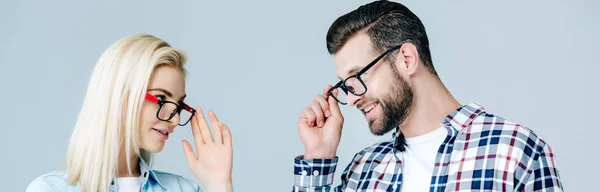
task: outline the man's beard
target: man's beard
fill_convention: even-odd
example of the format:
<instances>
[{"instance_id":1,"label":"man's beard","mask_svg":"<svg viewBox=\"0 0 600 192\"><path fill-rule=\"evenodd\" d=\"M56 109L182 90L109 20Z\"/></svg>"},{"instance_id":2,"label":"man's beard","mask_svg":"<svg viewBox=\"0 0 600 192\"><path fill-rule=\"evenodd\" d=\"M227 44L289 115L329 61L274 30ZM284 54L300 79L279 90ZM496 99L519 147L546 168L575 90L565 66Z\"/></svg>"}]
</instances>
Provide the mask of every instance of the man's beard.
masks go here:
<instances>
[{"instance_id":1,"label":"man's beard","mask_svg":"<svg viewBox=\"0 0 600 192\"><path fill-rule=\"evenodd\" d=\"M398 127L406 118L410 114L412 107L413 97L413 93L412 89L402 77L394 70L393 72L393 78L392 87L390 90L389 94L382 99L377 99L383 116L378 119L373 119L369 120L370 131L375 135L381 136Z\"/></svg>"}]
</instances>

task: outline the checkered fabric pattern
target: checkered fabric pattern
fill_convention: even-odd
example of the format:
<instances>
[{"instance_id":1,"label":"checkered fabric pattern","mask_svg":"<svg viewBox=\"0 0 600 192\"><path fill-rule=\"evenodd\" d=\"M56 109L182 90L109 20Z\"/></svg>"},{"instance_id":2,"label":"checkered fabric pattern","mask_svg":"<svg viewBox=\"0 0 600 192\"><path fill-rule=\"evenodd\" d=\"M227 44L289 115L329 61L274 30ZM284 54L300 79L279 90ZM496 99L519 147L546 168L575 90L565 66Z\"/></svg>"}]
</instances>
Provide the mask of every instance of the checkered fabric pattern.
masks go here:
<instances>
[{"instance_id":1,"label":"checkered fabric pattern","mask_svg":"<svg viewBox=\"0 0 600 192\"><path fill-rule=\"evenodd\" d=\"M485 112L484 108L476 103L471 103L460 108L447 116L441 125L448 129L448 134L438 151L430 184L430 191L560 191L564 190L555 163L554 154L550 146L542 139L529 129L523 126ZM356 154L341 176L342 182L339 186L332 186L338 159L315 159L303 160L302 156L296 157L295 162L293 191L399 191L402 184L402 166L403 154L397 149L396 133L394 133L391 141L377 143Z\"/></svg>"}]
</instances>

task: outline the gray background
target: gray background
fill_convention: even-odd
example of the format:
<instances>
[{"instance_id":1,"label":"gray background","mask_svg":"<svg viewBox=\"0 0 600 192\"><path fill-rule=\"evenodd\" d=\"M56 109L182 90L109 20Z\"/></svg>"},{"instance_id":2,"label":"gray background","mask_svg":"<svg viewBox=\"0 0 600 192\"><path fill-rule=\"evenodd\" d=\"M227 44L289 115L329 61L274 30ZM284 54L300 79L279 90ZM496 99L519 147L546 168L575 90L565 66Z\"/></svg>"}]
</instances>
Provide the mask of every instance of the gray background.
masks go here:
<instances>
[{"instance_id":1,"label":"gray background","mask_svg":"<svg viewBox=\"0 0 600 192\"><path fill-rule=\"evenodd\" d=\"M231 127L234 140L234 183L236 191L290 191L293 182L292 171L294 157L303 153L303 147L297 135L296 121L301 111L324 86L336 82L334 65L325 48L325 34L330 24L339 16L367 2L354 0L302 1L168 1L104 1L100 2L25 0L0 2L0 93L2 124L0 179L2 191L22 191L35 177L62 167L65 158L68 141L94 64L107 46L121 37L137 33L150 33L166 40L176 47L186 50L189 55L188 102L193 105L215 110L218 116ZM509 0L490 2L461 0L449 2L402 1L422 19L429 33L434 63L443 81L461 103L479 102L490 112L530 127L553 146L564 184L568 191L586 191L594 188L597 153L595 142L598 131L598 62L600 25L599 1L523 1ZM389 134L383 137L372 136L368 131L366 122L357 109L341 107L346 119L343 136L338 152L341 159L336 176L337 185L342 171L355 153L379 140L389 139ZM189 127L177 128L161 154L156 155L155 168L196 180L187 167L180 140L192 138Z\"/></svg>"}]
</instances>

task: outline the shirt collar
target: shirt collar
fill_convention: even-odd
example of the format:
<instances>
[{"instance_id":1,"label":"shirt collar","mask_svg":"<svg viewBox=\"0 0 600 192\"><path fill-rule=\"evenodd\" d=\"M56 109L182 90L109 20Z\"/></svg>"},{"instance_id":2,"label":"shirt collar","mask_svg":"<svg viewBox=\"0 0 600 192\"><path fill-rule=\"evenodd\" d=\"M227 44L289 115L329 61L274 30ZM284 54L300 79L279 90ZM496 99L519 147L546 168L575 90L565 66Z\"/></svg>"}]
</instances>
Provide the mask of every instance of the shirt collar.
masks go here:
<instances>
[{"instance_id":1,"label":"shirt collar","mask_svg":"<svg viewBox=\"0 0 600 192\"><path fill-rule=\"evenodd\" d=\"M141 176L144 178L143 181L142 187L146 185L146 183L150 182L154 182L158 184L163 190L167 190L166 189L162 184L158 178L158 177L156 174L142 158L139 158L139 163L138 161L140 168ZM116 188L115 178L112 178L110 189L116 189L115 186Z\"/></svg>"},{"instance_id":2,"label":"shirt collar","mask_svg":"<svg viewBox=\"0 0 600 192\"><path fill-rule=\"evenodd\" d=\"M163 186L155 172L151 169L150 168L148 164L141 158L139 158L139 162L140 170L143 176L145 181L144 184L149 181L153 181L157 183L163 190L165 190L164 186Z\"/></svg>"},{"instance_id":3,"label":"shirt collar","mask_svg":"<svg viewBox=\"0 0 600 192\"><path fill-rule=\"evenodd\" d=\"M475 103L470 103L459 108L453 112L446 116L442 123L445 125L454 127L457 130L462 133L465 129L463 128L467 128L475 118L485 111L485 109L478 103L473 102Z\"/></svg>"},{"instance_id":4,"label":"shirt collar","mask_svg":"<svg viewBox=\"0 0 600 192\"><path fill-rule=\"evenodd\" d=\"M444 120L441 122L441 126L451 127L458 131L462 133L464 130L464 128L467 128L475 118L486 110L477 102L473 102L466 105L461 106L456 110L446 116ZM397 128L392 135L393 145L395 149L401 142L398 138L398 134L401 134ZM452 129L449 129L449 135L454 136L456 135ZM404 139L403 137L400 139Z\"/></svg>"}]
</instances>

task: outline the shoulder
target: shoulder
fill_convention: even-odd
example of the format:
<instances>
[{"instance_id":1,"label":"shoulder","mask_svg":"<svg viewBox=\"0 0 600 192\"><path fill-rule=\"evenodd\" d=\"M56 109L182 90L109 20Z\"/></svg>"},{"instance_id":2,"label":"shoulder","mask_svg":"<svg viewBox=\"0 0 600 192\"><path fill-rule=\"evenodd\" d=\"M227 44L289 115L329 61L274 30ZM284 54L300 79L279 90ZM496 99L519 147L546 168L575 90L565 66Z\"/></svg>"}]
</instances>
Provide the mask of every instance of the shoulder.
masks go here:
<instances>
[{"instance_id":1,"label":"shoulder","mask_svg":"<svg viewBox=\"0 0 600 192\"><path fill-rule=\"evenodd\" d=\"M494 144L506 150L511 151L517 150L530 157L535 156L534 153L541 153L547 148L549 148L547 141L542 138L531 129L521 124L513 122L502 117L487 113L483 113L474 119L468 129L467 133L471 135L473 139L477 139L480 145ZM515 154L508 154L512 156Z\"/></svg>"},{"instance_id":2,"label":"shoulder","mask_svg":"<svg viewBox=\"0 0 600 192\"><path fill-rule=\"evenodd\" d=\"M62 171L53 171L48 173L47 173L37 177L28 185L26 190L27 192L42 191L61 191L68 188L67 176L66 172Z\"/></svg>"},{"instance_id":3,"label":"shoulder","mask_svg":"<svg viewBox=\"0 0 600 192\"><path fill-rule=\"evenodd\" d=\"M171 173L165 172L164 171L152 170L155 175L158 179L160 183L164 185L165 187L170 188L175 186L179 187L183 190L184 189L194 189L194 191L198 191L199 190L199 186L196 182L189 179L183 177L183 176Z\"/></svg>"}]
</instances>

